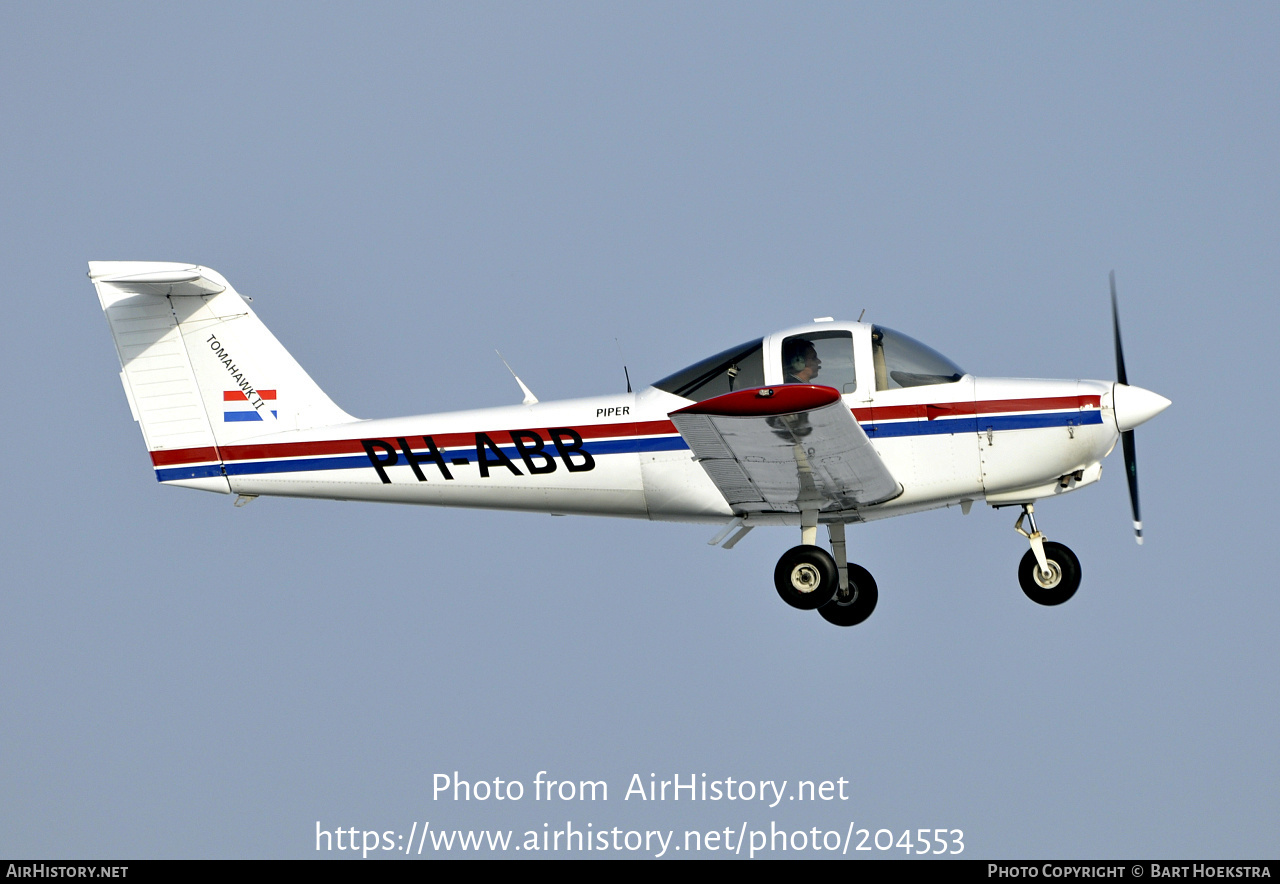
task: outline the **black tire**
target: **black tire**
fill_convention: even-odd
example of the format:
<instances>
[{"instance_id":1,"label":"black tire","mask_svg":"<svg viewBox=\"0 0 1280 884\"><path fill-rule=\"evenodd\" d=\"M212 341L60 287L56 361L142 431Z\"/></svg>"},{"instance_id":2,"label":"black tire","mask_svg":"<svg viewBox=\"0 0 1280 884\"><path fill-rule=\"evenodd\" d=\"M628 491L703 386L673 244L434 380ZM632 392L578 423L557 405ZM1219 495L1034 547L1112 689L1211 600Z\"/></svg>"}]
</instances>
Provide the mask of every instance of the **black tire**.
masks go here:
<instances>
[{"instance_id":1,"label":"black tire","mask_svg":"<svg viewBox=\"0 0 1280 884\"><path fill-rule=\"evenodd\" d=\"M832 556L820 547L809 545L801 545L788 550L780 559L775 569L775 586L780 596L789 606L804 610L819 608L830 600L838 588L838 569Z\"/></svg>"},{"instance_id":2,"label":"black tire","mask_svg":"<svg viewBox=\"0 0 1280 884\"><path fill-rule=\"evenodd\" d=\"M864 567L850 563L848 568L850 597L848 601L843 601L838 591L829 603L819 608L819 613L828 622L838 626L847 627L857 625L865 621L875 609L878 599L878 587L874 578Z\"/></svg>"},{"instance_id":3,"label":"black tire","mask_svg":"<svg viewBox=\"0 0 1280 884\"><path fill-rule=\"evenodd\" d=\"M1038 604L1052 606L1064 603L1074 595L1080 584L1082 574L1079 560L1071 550L1063 544L1045 541L1044 546L1046 559L1054 576L1049 582L1042 582L1039 575L1039 568L1034 552L1029 549L1022 559L1018 571L1020 585L1027 597Z\"/></svg>"}]
</instances>

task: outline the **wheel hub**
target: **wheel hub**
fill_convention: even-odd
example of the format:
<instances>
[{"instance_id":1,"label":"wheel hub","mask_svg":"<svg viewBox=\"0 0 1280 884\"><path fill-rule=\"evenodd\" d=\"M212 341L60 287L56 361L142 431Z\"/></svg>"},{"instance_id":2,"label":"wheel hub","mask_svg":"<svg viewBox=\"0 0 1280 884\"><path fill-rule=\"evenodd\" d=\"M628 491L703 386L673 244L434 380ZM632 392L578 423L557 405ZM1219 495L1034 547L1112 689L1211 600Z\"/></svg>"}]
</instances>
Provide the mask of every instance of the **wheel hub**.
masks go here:
<instances>
[{"instance_id":1,"label":"wheel hub","mask_svg":"<svg viewBox=\"0 0 1280 884\"><path fill-rule=\"evenodd\" d=\"M1061 568L1058 563L1051 559L1047 561L1048 567L1047 575L1037 568L1033 570L1033 577L1036 583L1041 587L1045 589L1050 589L1054 588L1061 582L1063 577Z\"/></svg>"},{"instance_id":2,"label":"wheel hub","mask_svg":"<svg viewBox=\"0 0 1280 884\"><path fill-rule=\"evenodd\" d=\"M809 563L803 563L795 566L791 573L791 584L797 591L805 593L811 592L818 588L821 581L821 575L818 569Z\"/></svg>"}]
</instances>

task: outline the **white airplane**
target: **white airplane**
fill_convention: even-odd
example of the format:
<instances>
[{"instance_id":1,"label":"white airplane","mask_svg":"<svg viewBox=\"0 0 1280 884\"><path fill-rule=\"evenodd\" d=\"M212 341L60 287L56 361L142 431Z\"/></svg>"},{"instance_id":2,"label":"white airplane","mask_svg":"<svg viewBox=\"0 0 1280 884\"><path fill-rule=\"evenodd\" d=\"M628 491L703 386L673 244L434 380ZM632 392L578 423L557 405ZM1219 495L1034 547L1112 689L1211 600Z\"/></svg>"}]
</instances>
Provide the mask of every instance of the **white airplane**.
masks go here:
<instances>
[{"instance_id":1,"label":"white airplane","mask_svg":"<svg viewBox=\"0 0 1280 884\"><path fill-rule=\"evenodd\" d=\"M876 605L879 590L871 573L847 560L845 525L954 505L967 514L974 501L1021 508L1015 528L1030 541L1019 568L1020 586L1033 601L1050 606L1070 599L1081 581L1080 562L1067 546L1045 540L1034 519L1034 503L1097 482L1102 461L1122 438L1137 541L1142 543L1132 429L1164 410L1170 400L1127 383L1111 276L1118 381L977 378L911 337L878 325L822 319L732 347L633 393L542 403L515 377L525 396L521 406L360 421L333 404L221 275L203 266L178 263L90 262L89 272L115 339L126 397L144 438L160 483L236 495L238 506L264 494L714 523L724 526L709 543L730 548L757 525L799 526L801 542L781 556L773 578L783 600L844 627L865 621ZM827 525L832 553L817 545L818 524Z\"/></svg>"}]
</instances>

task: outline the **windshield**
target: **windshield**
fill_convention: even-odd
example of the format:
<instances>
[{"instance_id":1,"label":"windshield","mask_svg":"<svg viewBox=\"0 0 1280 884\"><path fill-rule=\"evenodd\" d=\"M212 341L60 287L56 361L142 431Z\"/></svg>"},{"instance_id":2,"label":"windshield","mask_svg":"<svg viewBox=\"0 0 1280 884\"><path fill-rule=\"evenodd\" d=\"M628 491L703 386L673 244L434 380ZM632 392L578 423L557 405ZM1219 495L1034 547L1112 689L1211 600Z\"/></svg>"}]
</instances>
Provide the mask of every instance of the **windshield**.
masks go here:
<instances>
[{"instance_id":1,"label":"windshield","mask_svg":"<svg viewBox=\"0 0 1280 884\"><path fill-rule=\"evenodd\" d=\"M660 380L652 385L667 392L689 399L700 401L737 390L759 387L765 385L762 346L762 338L721 352Z\"/></svg>"},{"instance_id":2,"label":"windshield","mask_svg":"<svg viewBox=\"0 0 1280 884\"><path fill-rule=\"evenodd\" d=\"M965 373L960 367L933 349L906 335L884 327L873 326L872 334L873 354L877 391L883 390L949 383L960 380Z\"/></svg>"}]
</instances>

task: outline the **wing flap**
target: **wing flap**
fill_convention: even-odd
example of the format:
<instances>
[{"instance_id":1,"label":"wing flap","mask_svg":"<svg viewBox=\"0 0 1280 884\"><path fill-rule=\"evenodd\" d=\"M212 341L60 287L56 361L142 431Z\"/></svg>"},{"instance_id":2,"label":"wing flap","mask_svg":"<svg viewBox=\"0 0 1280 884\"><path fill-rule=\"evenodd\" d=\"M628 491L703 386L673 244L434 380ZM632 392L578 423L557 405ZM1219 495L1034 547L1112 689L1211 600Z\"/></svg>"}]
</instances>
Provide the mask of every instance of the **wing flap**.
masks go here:
<instances>
[{"instance_id":1,"label":"wing flap","mask_svg":"<svg viewBox=\"0 0 1280 884\"><path fill-rule=\"evenodd\" d=\"M739 391L712 398L674 412L669 416L710 478L734 509L759 512L798 512L806 508L826 512L847 512L895 498L903 490L882 461L836 389L813 385L785 385Z\"/></svg>"}]
</instances>

